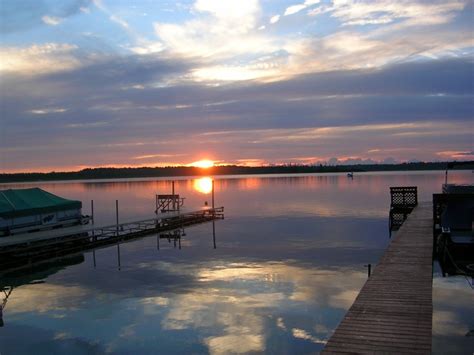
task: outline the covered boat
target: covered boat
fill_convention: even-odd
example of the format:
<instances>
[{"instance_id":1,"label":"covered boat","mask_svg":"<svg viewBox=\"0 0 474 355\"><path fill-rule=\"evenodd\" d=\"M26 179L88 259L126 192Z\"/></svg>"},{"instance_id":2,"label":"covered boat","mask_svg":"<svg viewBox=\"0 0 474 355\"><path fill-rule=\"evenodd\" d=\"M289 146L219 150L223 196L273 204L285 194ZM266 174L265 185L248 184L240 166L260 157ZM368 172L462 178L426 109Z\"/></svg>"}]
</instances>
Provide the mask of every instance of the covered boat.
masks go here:
<instances>
[{"instance_id":1,"label":"covered boat","mask_svg":"<svg viewBox=\"0 0 474 355\"><path fill-rule=\"evenodd\" d=\"M433 194L434 221L435 225L434 231L437 238L437 254L443 274L444 275L463 275L474 277L474 185L463 184L448 184L448 169L454 167L455 163L449 163L445 175L445 182L442 187L442 194ZM463 166L466 163L456 163Z\"/></svg>"},{"instance_id":2,"label":"covered boat","mask_svg":"<svg viewBox=\"0 0 474 355\"><path fill-rule=\"evenodd\" d=\"M82 205L81 201L65 199L43 190L39 188L30 188L28 189L16 189L0 190L0 237L10 235L48 229L87 223L89 218L82 215L81 211Z\"/></svg>"}]
</instances>

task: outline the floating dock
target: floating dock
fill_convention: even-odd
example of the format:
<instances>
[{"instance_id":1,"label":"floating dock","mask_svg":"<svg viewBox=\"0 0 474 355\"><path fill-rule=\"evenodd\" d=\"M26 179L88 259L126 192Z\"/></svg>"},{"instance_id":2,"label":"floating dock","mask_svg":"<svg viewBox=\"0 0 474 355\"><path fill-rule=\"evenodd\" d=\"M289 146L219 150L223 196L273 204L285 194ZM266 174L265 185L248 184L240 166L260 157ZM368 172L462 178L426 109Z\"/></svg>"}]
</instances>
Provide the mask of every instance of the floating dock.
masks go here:
<instances>
[{"instance_id":1,"label":"floating dock","mask_svg":"<svg viewBox=\"0 0 474 355\"><path fill-rule=\"evenodd\" d=\"M167 213L151 219L129 222L100 227L82 226L49 230L0 238L0 269L24 265L26 258L28 263L32 263L45 257L63 255L77 251L91 249L96 247L120 242L150 234L173 230L187 226L224 218L224 207L219 207L190 212L177 212Z\"/></svg>"},{"instance_id":2,"label":"floating dock","mask_svg":"<svg viewBox=\"0 0 474 355\"><path fill-rule=\"evenodd\" d=\"M432 334L432 274L433 232L433 208L431 203L420 203L411 213L402 225L346 315L324 348L321 354L344 353L358 354L389 353L404 353L431 354Z\"/></svg>"}]
</instances>

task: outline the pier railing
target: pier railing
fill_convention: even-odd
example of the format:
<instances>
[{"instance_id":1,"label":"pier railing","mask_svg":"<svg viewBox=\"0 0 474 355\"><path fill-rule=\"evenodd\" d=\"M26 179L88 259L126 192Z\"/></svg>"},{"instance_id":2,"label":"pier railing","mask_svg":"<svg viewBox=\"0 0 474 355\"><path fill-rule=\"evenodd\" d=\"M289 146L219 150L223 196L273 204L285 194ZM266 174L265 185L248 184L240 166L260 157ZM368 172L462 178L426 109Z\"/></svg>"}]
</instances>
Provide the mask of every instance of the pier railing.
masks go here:
<instances>
[{"instance_id":1,"label":"pier railing","mask_svg":"<svg viewBox=\"0 0 474 355\"><path fill-rule=\"evenodd\" d=\"M415 186L408 186L404 187L390 187L391 201L389 217L389 227L390 231L394 230L398 230L403 223L407 218L407 217L418 204L417 187Z\"/></svg>"}]
</instances>

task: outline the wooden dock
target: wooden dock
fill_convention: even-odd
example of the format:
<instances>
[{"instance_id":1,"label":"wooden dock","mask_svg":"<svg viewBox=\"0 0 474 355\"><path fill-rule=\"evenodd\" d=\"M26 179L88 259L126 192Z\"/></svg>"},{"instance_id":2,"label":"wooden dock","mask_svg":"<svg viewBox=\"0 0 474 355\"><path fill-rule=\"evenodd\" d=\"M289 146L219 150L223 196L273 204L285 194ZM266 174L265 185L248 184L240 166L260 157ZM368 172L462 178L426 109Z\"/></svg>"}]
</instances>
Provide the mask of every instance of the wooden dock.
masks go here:
<instances>
[{"instance_id":1,"label":"wooden dock","mask_svg":"<svg viewBox=\"0 0 474 355\"><path fill-rule=\"evenodd\" d=\"M224 207L210 208L192 212L166 213L151 219L135 221L100 227L81 226L59 229L55 229L0 238L0 270L7 268L21 266L25 264L24 258L30 264L36 261L49 257L64 255L80 250L85 250L114 243L118 243L135 238L154 233L164 232L191 225L224 218Z\"/></svg>"},{"instance_id":2,"label":"wooden dock","mask_svg":"<svg viewBox=\"0 0 474 355\"><path fill-rule=\"evenodd\" d=\"M432 341L432 277L433 227L432 204L423 202L415 208L402 225L346 315L324 348L322 354L342 353L361 354L387 353L392 354L410 353L423 354L430 354Z\"/></svg>"}]
</instances>

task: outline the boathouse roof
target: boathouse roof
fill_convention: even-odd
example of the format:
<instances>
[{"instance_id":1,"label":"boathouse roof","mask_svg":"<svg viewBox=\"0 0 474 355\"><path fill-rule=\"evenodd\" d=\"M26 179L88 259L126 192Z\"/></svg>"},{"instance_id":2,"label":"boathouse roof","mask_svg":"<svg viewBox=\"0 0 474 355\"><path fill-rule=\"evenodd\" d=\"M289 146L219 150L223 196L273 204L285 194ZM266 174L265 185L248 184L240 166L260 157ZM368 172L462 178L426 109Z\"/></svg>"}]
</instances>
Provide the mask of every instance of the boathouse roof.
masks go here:
<instances>
[{"instance_id":1,"label":"boathouse roof","mask_svg":"<svg viewBox=\"0 0 474 355\"><path fill-rule=\"evenodd\" d=\"M48 213L65 210L78 209L82 207L81 201L71 200L60 197L39 188L31 188L27 189L14 189L0 190L0 218L12 218L43 213Z\"/></svg>"}]
</instances>

